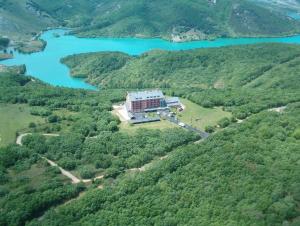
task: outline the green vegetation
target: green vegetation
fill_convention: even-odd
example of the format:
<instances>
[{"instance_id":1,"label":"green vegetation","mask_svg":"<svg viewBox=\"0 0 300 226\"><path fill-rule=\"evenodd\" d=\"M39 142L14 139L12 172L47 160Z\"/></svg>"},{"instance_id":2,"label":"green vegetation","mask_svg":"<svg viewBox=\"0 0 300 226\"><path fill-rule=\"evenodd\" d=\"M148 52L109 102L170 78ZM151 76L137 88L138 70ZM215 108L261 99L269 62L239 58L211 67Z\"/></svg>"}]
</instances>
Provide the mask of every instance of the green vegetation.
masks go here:
<instances>
[{"instance_id":1,"label":"green vegetation","mask_svg":"<svg viewBox=\"0 0 300 226\"><path fill-rule=\"evenodd\" d=\"M179 95L207 108L218 107L224 107L226 111L231 111L234 117L242 119L254 113L274 107L283 106L291 102L300 101L299 80L298 72L300 68L300 57L299 53L300 47L296 45L276 44L259 44L253 45L241 46L173 52L167 51L153 51L137 57L131 57L123 67L109 71L91 72L93 68L101 68L103 64L102 58L111 57L124 59L124 54L92 53L88 58L88 54L71 56L61 60L68 65L83 65L79 70L87 72L87 81L106 89L114 88L141 89L162 87L170 96ZM70 70L79 71L76 66Z\"/></svg>"},{"instance_id":2,"label":"green vegetation","mask_svg":"<svg viewBox=\"0 0 300 226\"><path fill-rule=\"evenodd\" d=\"M105 76L109 72L121 69L131 57L126 54L117 52L106 52L101 54L97 53L89 53L69 56L60 60L64 63L71 69L71 75L75 77L84 78L96 78L102 75Z\"/></svg>"},{"instance_id":3,"label":"green vegetation","mask_svg":"<svg viewBox=\"0 0 300 226\"><path fill-rule=\"evenodd\" d=\"M198 105L190 101L185 99L181 99L182 104L185 106L185 110L177 114L178 118L183 122L187 124L192 125L197 128L204 130L207 126L215 126L217 125L219 120L225 117L231 117L231 113L223 111L220 107L212 108L205 108Z\"/></svg>"},{"instance_id":4,"label":"green vegetation","mask_svg":"<svg viewBox=\"0 0 300 226\"><path fill-rule=\"evenodd\" d=\"M8 38L0 37L0 50L3 49L7 48L10 42L10 40Z\"/></svg>"},{"instance_id":5,"label":"green vegetation","mask_svg":"<svg viewBox=\"0 0 300 226\"><path fill-rule=\"evenodd\" d=\"M39 159L37 155L32 153L29 149L23 147L13 146L9 146L5 148L0 148L0 203L1 207L0 212L0 225L24 225L26 221L42 215L44 211L53 206L60 204L69 199L76 197L84 188L82 185L72 185L62 176L57 168L48 166L43 160Z\"/></svg>"},{"instance_id":6,"label":"green vegetation","mask_svg":"<svg viewBox=\"0 0 300 226\"><path fill-rule=\"evenodd\" d=\"M300 47L295 45L275 44L263 44L177 52L154 51L135 57L120 53L95 53L70 56L61 61L71 68L72 76L85 78L90 82L101 87L101 92L52 87L28 76L23 76L26 70L25 66L11 67L0 66L0 147L0 164L0 225L28 225L32 226L49 225L217 225L299 225L300 207L300 91L299 87ZM66 25L77 29L73 32L80 36L129 36L150 37L159 36L176 41L229 36L261 36L286 35L299 31L299 23L249 1L235 0L222 1L198 0L151 1L141 0L122 1L118 0L29 0L0 0L1 27L0 35L9 34L10 39L25 39L36 35L38 31L48 26ZM132 126L120 122L118 118L111 114L113 104L124 100L125 90L152 88L163 88L166 95L182 97L187 110L178 114L181 120L212 133L208 139L198 142L200 137L165 121ZM90 179L101 175L104 179L97 179L85 184L71 184L70 180L62 175L57 167L51 167L40 157L47 157L65 169L69 170L81 179ZM16 132L33 132L22 140L23 146L14 145ZM269 111L269 108L287 106L281 112ZM42 133L55 133L61 136L45 137ZM6 47L7 40L0 39L0 48ZM26 46L24 51L34 51Z\"/></svg>"},{"instance_id":7,"label":"green vegetation","mask_svg":"<svg viewBox=\"0 0 300 226\"><path fill-rule=\"evenodd\" d=\"M100 190L92 190L81 198L71 203L60 207L53 211L49 211L42 220L35 220L28 225L171 225L271 225L278 226L286 223L293 226L299 225L299 206L300 202L299 191L299 165L297 161L300 155L300 140L292 136L300 125L300 104L290 104L283 114L265 111L253 116L241 124L235 124L216 134L207 140L197 145L193 144L179 148L166 159L153 165L143 173L126 175L117 179L116 184Z\"/></svg>"},{"instance_id":8,"label":"green vegetation","mask_svg":"<svg viewBox=\"0 0 300 226\"><path fill-rule=\"evenodd\" d=\"M22 53L26 53L28 54L36 52L43 51L45 48L47 44L46 41L42 40L35 40L25 43L21 43L18 47L18 51Z\"/></svg>"},{"instance_id":9,"label":"green vegetation","mask_svg":"<svg viewBox=\"0 0 300 226\"><path fill-rule=\"evenodd\" d=\"M132 36L153 37L158 36L179 41L225 36L236 36L279 35L286 34L294 30L298 26L295 21L292 21L283 16L250 1L231 0L225 1L219 1L215 4L208 0L190 0L160 1L156 0L152 1L141 0L123 1L115 0L104 3L97 11L99 14L92 20L93 24L77 31L81 36L101 36L105 35L114 36Z\"/></svg>"},{"instance_id":10,"label":"green vegetation","mask_svg":"<svg viewBox=\"0 0 300 226\"><path fill-rule=\"evenodd\" d=\"M27 129L30 123L33 123L38 124L43 122L43 119L39 117L31 115L30 111L28 106L24 104L1 104L0 102L0 146L5 146L9 144L14 143L16 139L16 134L24 129Z\"/></svg>"},{"instance_id":11,"label":"green vegetation","mask_svg":"<svg viewBox=\"0 0 300 226\"><path fill-rule=\"evenodd\" d=\"M11 145L0 149L0 225L23 225L27 222L42 215L47 210L79 195L85 186L80 184L74 185L62 177L57 169L45 165L39 166L42 162L41 156L45 156L84 179L100 175L104 175L111 184L120 175L124 175L129 168L141 167L154 159L167 154L177 147L200 139L197 135L178 128L166 130L153 130L140 129L134 134L129 134L118 131L119 120L111 114L112 103L122 101L125 92L121 90L113 90L100 92L51 87L29 77L20 74L21 67L15 68L5 68L0 74L0 101L3 118L8 123L14 122L14 133L27 126L26 131L35 133L22 138L23 146ZM8 114L26 121L24 125L17 127L18 119L9 119ZM47 137L40 135L44 133L60 133L58 137ZM10 140L5 140L6 143L13 142L14 135ZM42 119L47 122L38 123ZM94 184L89 185L92 189Z\"/></svg>"},{"instance_id":12,"label":"green vegetation","mask_svg":"<svg viewBox=\"0 0 300 226\"><path fill-rule=\"evenodd\" d=\"M38 9L34 1L20 0L0 0L0 9L2 20L0 34L1 35L9 36L10 39L16 41L21 41L28 40L42 30L50 26L55 26L59 24L49 15L45 12Z\"/></svg>"},{"instance_id":13,"label":"green vegetation","mask_svg":"<svg viewBox=\"0 0 300 226\"><path fill-rule=\"evenodd\" d=\"M2 27L0 35L8 35L14 39L21 40L25 38L36 34L48 27L56 27L60 25L75 28L75 33L81 36L95 37L96 36L122 36L155 37L160 36L171 40L178 41L213 38L217 37L228 36L234 37L241 36L273 36L293 34L299 32L299 23L271 9L264 7L259 3L248 0L235 0L219 1L215 4L210 0L175 0L171 1L163 0L154 0L150 1L142 0L133 0L129 1L113 0L109 1L105 0L65 0L52 2L52 0L0 0L0 6L1 14L3 18Z\"/></svg>"},{"instance_id":14,"label":"green vegetation","mask_svg":"<svg viewBox=\"0 0 300 226\"><path fill-rule=\"evenodd\" d=\"M140 131L138 130L141 129L161 129L159 130L166 129L170 129L178 127L174 124L170 123L169 121L163 120L159 122L155 122L140 124L136 124L136 125L125 122L121 122L120 126L119 124L120 131L125 132L131 134L135 134Z\"/></svg>"},{"instance_id":15,"label":"green vegetation","mask_svg":"<svg viewBox=\"0 0 300 226\"><path fill-rule=\"evenodd\" d=\"M103 131L95 137L85 139L77 134L70 133L57 137L46 139L42 136L27 136L23 142L26 147L29 147L37 152L46 156L50 159L57 161L60 166L69 170L78 171L81 177L85 179L93 178L95 173L107 175L110 172L118 172L114 174L116 176L125 170L137 167L140 167L149 162L156 156L162 156L169 152L174 148L180 145L185 144L191 141L199 139L198 137L178 128L161 131L157 130L138 130L137 133L130 135L124 133Z\"/></svg>"},{"instance_id":16,"label":"green vegetation","mask_svg":"<svg viewBox=\"0 0 300 226\"><path fill-rule=\"evenodd\" d=\"M50 225L253 225L281 225L287 223L293 226L299 224L299 186L300 126L299 115L300 111L299 78L298 73L300 65L299 46L270 44L239 47L175 52L156 51L137 57L130 57L119 53L73 56L66 59L74 69L74 73L85 74L89 79L90 73L104 88L99 92L52 87L18 74L22 68L7 69L0 77L0 103L5 104L26 104L32 113L47 120L43 125L28 125L38 133L51 132L60 133L59 137L46 137L36 134L23 138L24 147L12 146L0 150L1 193L0 202L4 208L0 209L0 224L7 225ZM146 88L162 86L167 95L178 95L185 98L184 102L193 112L180 113L182 118L206 114L206 126L203 121L199 126L212 133L211 137L199 143L199 137L179 128L160 129L125 128L111 112L113 103L124 101L124 91L112 88ZM27 186L15 185L21 192L7 193L14 184L10 173L27 163L25 174L32 174L41 154L83 179L103 175L103 179L84 186L71 184L67 181L61 181L50 192L50 182L43 188L32 189L33 185ZM281 114L266 109L287 105ZM87 186L86 194L60 206L79 194ZM29 199L29 206L15 207L15 203L25 203ZM235 123L235 117L245 120L241 123ZM223 129L215 130L216 123ZM166 159L155 161L167 155ZM110 62L109 57L117 58ZM155 127L159 124L148 124Z\"/></svg>"}]
</instances>

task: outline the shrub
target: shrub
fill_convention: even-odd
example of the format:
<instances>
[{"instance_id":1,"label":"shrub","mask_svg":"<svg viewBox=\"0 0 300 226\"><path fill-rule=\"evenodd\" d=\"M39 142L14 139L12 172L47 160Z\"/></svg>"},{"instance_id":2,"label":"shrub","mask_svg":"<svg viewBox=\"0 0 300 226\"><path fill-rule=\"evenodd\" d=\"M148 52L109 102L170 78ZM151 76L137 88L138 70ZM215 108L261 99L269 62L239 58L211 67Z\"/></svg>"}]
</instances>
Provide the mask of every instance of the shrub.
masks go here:
<instances>
[{"instance_id":1,"label":"shrub","mask_svg":"<svg viewBox=\"0 0 300 226\"><path fill-rule=\"evenodd\" d=\"M211 126L206 126L205 129L206 132L209 133L213 133L215 131L215 127Z\"/></svg>"},{"instance_id":2,"label":"shrub","mask_svg":"<svg viewBox=\"0 0 300 226\"><path fill-rule=\"evenodd\" d=\"M293 137L298 140L300 140L300 128L299 128L295 130L293 134Z\"/></svg>"},{"instance_id":3,"label":"shrub","mask_svg":"<svg viewBox=\"0 0 300 226\"><path fill-rule=\"evenodd\" d=\"M76 161L72 160L73 159L64 158L59 161L59 165L63 168L67 170L73 170L75 169L77 165Z\"/></svg>"},{"instance_id":4,"label":"shrub","mask_svg":"<svg viewBox=\"0 0 300 226\"><path fill-rule=\"evenodd\" d=\"M51 123L55 123L59 121L59 117L56 115L50 115L48 118L48 122Z\"/></svg>"},{"instance_id":5,"label":"shrub","mask_svg":"<svg viewBox=\"0 0 300 226\"><path fill-rule=\"evenodd\" d=\"M116 168L109 168L106 172L105 178L115 178L121 173L120 170L119 170Z\"/></svg>"},{"instance_id":6,"label":"shrub","mask_svg":"<svg viewBox=\"0 0 300 226\"><path fill-rule=\"evenodd\" d=\"M37 125L33 122L30 122L29 124L29 128L35 128L36 126Z\"/></svg>"},{"instance_id":7,"label":"shrub","mask_svg":"<svg viewBox=\"0 0 300 226\"><path fill-rule=\"evenodd\" d=\"M80 176L84 179L90 179L94 177L95 175L95 170L90 167L86 166L84 167L79 170Z\"/></svg>"},{"instance_id":8,"label":"shrub","mask_svg":"<svg viewBox=\"0 0 300 226\"><path fill-rule=\"evenodd\" d=\"M9 193L9 190L5 187L0 187L0 197L3 197Z\"/></svg>"},{"instance_id":9,"label":"shrub","mask_svg":"<svg viewBox=\"0 0 300 226\"><path fill-rule=\"evenodd\" d=\"M225 128L230 125L230 119L229 119L226 117L222 119L217 123L219 124L221 128Z\"/></svg>"},{"instance_id":10,"label":"shrub","mask_svg":"<svg viewBox=\"0 0 300 226\"><path fill-rule=\"evenodd\" d=\"M95 165L96 169L101 169L99 168L105 169L110 167L112 163L110 159L104 159L106 160L97 161Z\"/></svg>"}]
</instances>

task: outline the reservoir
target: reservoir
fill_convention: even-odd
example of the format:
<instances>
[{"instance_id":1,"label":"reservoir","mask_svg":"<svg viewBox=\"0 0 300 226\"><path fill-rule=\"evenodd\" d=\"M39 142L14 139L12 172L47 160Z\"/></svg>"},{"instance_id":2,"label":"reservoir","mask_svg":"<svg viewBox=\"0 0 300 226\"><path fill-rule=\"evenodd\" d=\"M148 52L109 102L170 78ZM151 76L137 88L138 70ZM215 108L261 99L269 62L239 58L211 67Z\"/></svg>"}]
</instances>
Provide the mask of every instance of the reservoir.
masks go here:
<instances>
[{"instance_id":1,"label":"reservoir","mask_svg":"<svg viewBox=\"0 0 300 226\"><path fill-rule=\"evenodd\" d=\"M81 79L72 78L69 74L69 69L64 65L60 63L60 59L69 55L89 52L110 51L118 51L133 55L139 55L143 53L154 49L158 49L174 51L185 50L200 48L209 48L226 46L239 45L262 43L269 43L273 42L280 43L289 43L300 44L300 35L296 36L277 38L237 38L233 39L229 38L222 38L211 41L198 41L179 43L175 43L160 39L119 38L81 38L71 35L65 35L65 30L57 29L44 32L41 37L43 39L48 42L44 51L31 54L23 54L16 52L14 54L14 58L9 60L1 61L1 64L10 65L16 65L25 64L27 68L27 74L35 77L45 82L55 86L60 86L73 88L94 89L96 88L86 83Z\"/></svg>"}]
</instances>

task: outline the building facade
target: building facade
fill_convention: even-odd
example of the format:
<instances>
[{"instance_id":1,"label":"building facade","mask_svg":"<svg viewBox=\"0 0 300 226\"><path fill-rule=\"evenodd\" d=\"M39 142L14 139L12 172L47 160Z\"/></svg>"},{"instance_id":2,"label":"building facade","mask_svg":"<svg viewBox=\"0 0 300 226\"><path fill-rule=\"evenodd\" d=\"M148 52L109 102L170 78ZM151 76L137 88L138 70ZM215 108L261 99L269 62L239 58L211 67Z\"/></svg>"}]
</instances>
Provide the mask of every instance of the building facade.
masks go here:
<instances>
[{"instance_id":1,"label":"building facade","mask_svg":"<svg viewBox=\"0 0 300 226\"><path fill-rule=\"evenodd\" d=\"M154 111L166 107L166 103L165 98L161 90L151 90L150 91L130 92L127 94L126 103L126 107L129 112L134 113L138 113L150 111Z\"/></svg>"}]
</instances>

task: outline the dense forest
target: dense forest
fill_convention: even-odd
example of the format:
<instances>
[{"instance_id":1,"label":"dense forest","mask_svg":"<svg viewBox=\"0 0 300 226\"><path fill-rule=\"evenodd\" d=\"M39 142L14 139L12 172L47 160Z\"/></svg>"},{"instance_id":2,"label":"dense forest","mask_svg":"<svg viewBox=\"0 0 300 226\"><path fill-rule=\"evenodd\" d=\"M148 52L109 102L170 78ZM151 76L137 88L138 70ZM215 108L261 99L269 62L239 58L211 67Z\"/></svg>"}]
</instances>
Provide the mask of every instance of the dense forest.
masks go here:
<instances>
[{"instance_id":1,"label":"dense forest","mask_svg":"<svg viewBox=\"0 0 300 226\"><path fill-rule=\"evenodd\" d=\"M121 53L96 53L75 55L62 59L63 63L70 67L72 76L86 77L87 81L102 88L127 88L134 89L155 88L159 87L164 89L171 95L177 95L188 98L194 102L206 107L222 106L233 112L237 118L242 119L252 114L268 108L283 106L291 102L300 101L299 78L300 60L299 47L295 45L279 44L258 44L253 45L228 47L175 52L167 51L152 51L137 57L131 56Z\"/></svg>"},{"instance_id":2,"label":"dense forest","mask_svg":"<svg viewBox=\"0 0 300 226\"><path fill-rule=\"evenodd\" d=\"M0 73L0 104L21 105L28 105L31 109L31 114L44 118L45 123L38 124L30 123L27 131L34 134L23 138L23 146L11 145L0 149L0 225L24 225L28 221L43 214L44 211L77 196L87 187L83 184L73 185L61 175L57 167L50 167L41 157L46 157L56 162L61 166L83 179L89 179L102 175L109 181L130 169L142 166L150 162L155 158L164 156L174 148L201 139L196 135L181 129L165 130L140 130L135 134L129 135L118 130L119 120L110 113L113 103L124 99L124 90L114 90L100 92L52 87L28 76L24 76L25 68L21 66L7 69ZM46 137L39 135L44 133L60 133L59 137ZM65 112L64 116L60 112Z\"/></svg>"},{"instance_id":3,"label":"dense forest","mask_svg":"<svg viewBox=\"0 0 300 226\"><path fill-rule=\"evenodd\" d=\"M136 56L118 52L85 53L65 57L60 61L70 69L70 76L81 78L98 87L98 91L57 87L46 84L38 79L26 74L26 65L11 67L0 65L0 226L113 226L117 225L174 226L193 225L198 226L219 225L300 226L300 49L299 45L271 43L178 51L155 50ZM158 37L176 42L229 37L266 37L295 35L300 32L300 21L289 15L300 8L300 1L236 0L63 0L0 0L0 61L12 57L10 45L21 53L35 52L46 48L47 43L39 38L40 31L59 27L70 28L70 34L80 37ZM113 106L125 101L127 91L149 89L160 88L166 96L180 96L183 106L171 113L182 121L181 126L164 119L157 124L135 125L120 121ZM199 134L187 130L188 125L209 132L209 137L201 139ZM202 123L212 118L213 124Z\"/></svg>"},{"instance_id":4,"label":"dense forest","mask_svg":"<svg viewBox=\"0 0 300 226\"><path fill-rule=\"evenodd\" d=\"M270 44L214 49L173 52L154 51L135 58L121 53L96 53L71 56L63 59L75 76L85 77L102 85L101 92L52 87L30 77L21 75L27 70L24 66L8 68L0 75L0 103L16 105L24 104L30 107L30 113L44 118L44 123L28 125L28 131L34 134L23 138L23 146L11 145L0 149L0 205L0 225L189 225L299 225L300 192L299 175L300 140L299 59L299 47L292 45ZM157 87L161 85L166 94L183 96L205 107L222 106L233 113L234 118L219 121L220 129L201 143L198 136L181 129L149 130L141 129L132 134L119 131L119 120L111 114L112 104L125 99L125 89ZM90 184L83 183L73 184L59 173L58 167L50 167L42 157L53 160L82 179L90 179L102 175L103 179L93 179ZM141 72L150 85L133 82ZM47 137L39 135L43 133L60 133L59 137ZM279 111L274 107L284 107ZM235 117L242 120L236 123Z\"/></svg>"},{"instance_id":5,"label":"dense forest","mask_svg":"<svg viewBox=\"0 0 300 226\"><path fill-rule=\"evenodd\" d=\"M28 225L274 225L287 225L294 226L299 225L300 183L299 173L300 139L300 104L290 104L283 114L265 111L253 116L241 124L235 124L220 132L200 144L193 144L179 148L163 161L155 165L150 169L136 175L126 175L119 178L114 186L99 190L91 190L80 199L51 211L46 214L43 219L33 221Z\"/></svg>"},{"instance_id":6,"label":"dense forest","mask_svg":"<svg viewBox=\"0 0 300 226\"><path fill-rule=\"evenodd\" d=\"M171 1L161 0L148 1L144 0L133 0L129 1L113 0L65 0L61 1L45 0L0 0L0 10L2 21L0 25L0 35L9 35L16 40L23 40L32 36L49 27L65 26L75 28L78 35L91 37L100 36L117 36L160 37L176 41L199 39L208 39L217 37L228 36L234 37L239 36L274 36L292 34L299 32L299 23L279 11L264 7L260 2L249 0L238 0L216 1L216 3L212 0L175 0Z\"/></svg>"}]
</instances>

